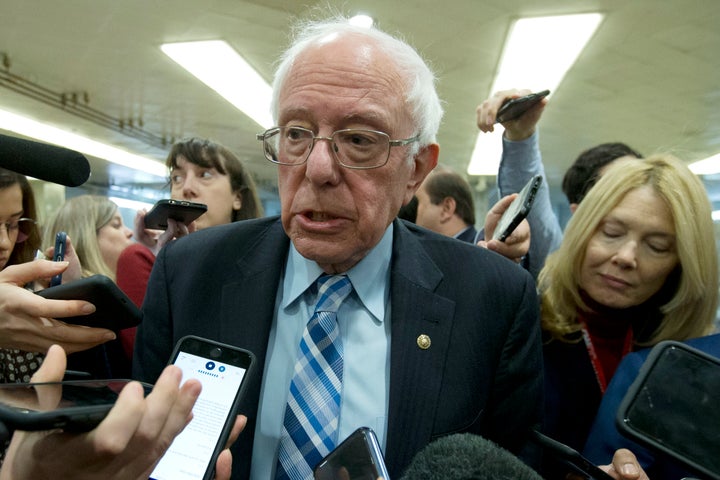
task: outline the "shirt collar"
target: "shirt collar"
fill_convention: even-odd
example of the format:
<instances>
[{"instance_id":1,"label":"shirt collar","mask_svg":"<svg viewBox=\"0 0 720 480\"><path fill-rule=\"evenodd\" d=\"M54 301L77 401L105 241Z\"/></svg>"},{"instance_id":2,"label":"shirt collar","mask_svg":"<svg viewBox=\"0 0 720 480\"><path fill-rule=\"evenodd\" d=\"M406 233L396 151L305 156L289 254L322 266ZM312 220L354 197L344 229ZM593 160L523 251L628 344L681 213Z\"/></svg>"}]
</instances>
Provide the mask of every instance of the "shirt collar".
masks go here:
<instances>
[{"instance_id":1,"label":"shirt collar","mask_svg":"<svg viewBox=\"0 0 720 480\"><path fill-rule=\"evenodd\" d=\"M386 299L389 294L388 284L390 261L392 254L393 225L391 222L380 241L360 262L346 272L358 297L363 304L378 321L384 321ZM297 300L317 279L323 272L317 263L302 256L295 248L291 241L283 284L283 296L280 307L284 309Z\"/></svg>"}]
</instances>

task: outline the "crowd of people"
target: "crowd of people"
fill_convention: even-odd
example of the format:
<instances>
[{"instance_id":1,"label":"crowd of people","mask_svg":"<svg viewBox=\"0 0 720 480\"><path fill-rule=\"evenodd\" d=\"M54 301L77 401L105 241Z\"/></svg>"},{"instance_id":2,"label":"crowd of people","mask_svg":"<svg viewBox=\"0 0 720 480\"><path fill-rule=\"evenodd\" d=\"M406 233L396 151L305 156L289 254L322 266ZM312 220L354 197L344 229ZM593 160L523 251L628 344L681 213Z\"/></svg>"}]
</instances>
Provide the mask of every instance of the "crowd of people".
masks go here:
<instances>
[{"instance_id":1,"label":"crowd of people","mask_svg":"<svg viewBox=\"0 0 720 480\"><path fill-rule=\"evenodd\" d=\"M551 208L547 181L539 189L537 206L505 242L490 240L500 218L529 177L543 174L538 127L547 99L522 116L504 123L503 158L498 175L500 197L477 230L472 190L464 177L443 166L436 136L443 114L432 71L410 45L377 29L364 29L335 18L304 25L280 60L274 77L272 112L277 126L258 135L266 159L277 165L281 215L265 218L252 175L234 153L211 140L194 138L173 145L166 161L171 198L207 204L207 212L188 225L170 219L164 233L144 228L145 210L138 213L132 230L124 225L116 204L103 196L83 195L68 199L44 225L39 225L32 191L24 176L0 169L0 382L60 381L66 368L86 371L95 378L129 377L156 385L146 399L136 386L128 386L107 418L89 433L16 432L7 451L0 478L113 478L144 478L186 422L201 387L195 380L181 384L179 369L165 366L178 339L190 334L252 350L259 366L240 404L231 447L218 457L216 478L311 478L314 465L360 425L375 430L391 476L399 478L418 454L436 439L459 433L483 436L548 478L566 478L560 463L535 442L535 430L587 454L615 479L668 478L665 460L605 432L628 381L613 380L626 359L663 340L685 341L712 334L718 301L718 265L710 203L701 181L681 161L666 153L643 157L625 144L606 143L582 152L562 182L573 213L564 231ZM32 293L61 271L65 283L98 273L112 278L143 311L140 327L118 331L65 325L62 318L94 311L89 302L48 300ZM325 278L351 285L319 341L311 324ZM334 409L327 410L327 372L305 372L304 362L318 362L327 344L340 344L340 368L331 374L339 399ZM499 91L477 107L478 129L491 132L501 103L527 91ZM36 261L38 252L50 258L55 231L69 233L65 262Z\"/></svg>"}]
</instances>

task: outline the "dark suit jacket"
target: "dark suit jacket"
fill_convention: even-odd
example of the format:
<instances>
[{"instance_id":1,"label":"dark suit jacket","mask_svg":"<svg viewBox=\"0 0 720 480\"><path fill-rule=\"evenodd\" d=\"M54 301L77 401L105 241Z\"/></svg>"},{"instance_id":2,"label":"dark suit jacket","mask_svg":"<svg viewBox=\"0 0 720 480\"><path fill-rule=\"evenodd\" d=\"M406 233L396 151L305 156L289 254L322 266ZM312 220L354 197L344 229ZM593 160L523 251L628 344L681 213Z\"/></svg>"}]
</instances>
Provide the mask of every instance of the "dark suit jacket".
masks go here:
<instances>
[{"instance_id":1,"label":"dark suit jacket","mask_svg":"<svg viewBox=\"0 0 720 480\"><path fill-rule=\"evenodd\" d=\"M516 452L522 447L525 430L539 423L542 405L542 356L535 284L527 272L498 254L395 220L391 272L392 324L389 423L385 454L390 475L397 478L417 452L437 436L459 432L479 433ZM239 411L250 418L247 427L233 447L233 478L247 479L266 351L279 283L290 245L278 217L238 222L201 231L165 246L158 257L151 276L143 308L144 318L137 335L134 362L135 377L154 383L169 358L174 344L183 335L194 334L243 347L257 354L258 368ZM422 333L430 336L432 344L429 349L418 348L417 339Z\"/></svg>"}]
</instances>

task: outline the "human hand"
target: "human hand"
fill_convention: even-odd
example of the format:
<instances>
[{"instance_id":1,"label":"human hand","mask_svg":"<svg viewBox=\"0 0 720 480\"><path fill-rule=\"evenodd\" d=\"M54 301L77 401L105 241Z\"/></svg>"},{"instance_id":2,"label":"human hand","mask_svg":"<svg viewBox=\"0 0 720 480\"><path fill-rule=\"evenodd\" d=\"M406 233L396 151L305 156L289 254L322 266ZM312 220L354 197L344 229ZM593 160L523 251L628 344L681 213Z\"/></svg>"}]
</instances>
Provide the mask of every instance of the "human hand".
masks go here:
<instances>
[{"instance_id":1,"label":"human hand","mask_svg":"<svg viewBox=\"0 0 720 480\"><path fill-rule=\"evenodd\" d=\"M518 225L509 237L503 242L491 239L502 215L509 207L512 202L517 196L517 194L512 194L504 197L494 204L486 216L484 228L485 238L490 240L483 240L478 242L477 245L496 252L518 263L519 263L528 252L530 247L530 225L525 219Z\"/></svg>"},{"instance_id":2,"label":"human hand","mask_svg":"<svg viewBox=\"0 0 720 480\"><path fill-rule=\"evenodd\" d=\"M520 90L516 89L497 91L490 97L481 103L476 109L477 119L477 126L483 132L493 132L497 113L504 102L509 99L516 98L532 93L529 89ZM537 124L547 103L547 98L543 98L540 102L516 119L507 121L502 124L505 129L504 135L508 140L515 141L523 140L529 137L535 132Z\"/></svg>"},{"instance_id":3,"label":"human hand","mask_svg":"<svg viewBox=\"0 0 720 480\"><path fill-rule=\"evenodd\" d=\"M7 267L0 272L0 348L14 348L35 352L44 352L53 344L59 344L69 353L84 350L113 339L117 336L111 330L66 324L58 319L94 313L95 308L91 303L80 300L54 300L46 299L24 288L25 284L37 279L47 279L66 270L70 262L56 262L45 260L37 260Z\"/></svg>"},{"instance_id":4,"label":"human hand","mask_svg":"<svg viewBox=\"0 0 720 480\"><path fill-rule=\"evenodd\" d=\"M130 383L121 392L114 406L103 421L93 431L82 433L66 433L58 430L42 432L15 432L0 474L0 479L18 480L40 478L109 479L147 479L154 466L173 440L192 418L192 408L201 390L200 382L191 378L179 388L182 372L177 366L168 366L162 373L150 394L145 398L142 386L136 382ZM49 349L42 367L33 377L33 381L60 381L65 368L65 355L60 347L54 346ZM221 467L225 475L229 459L225 454Z\"/></svg>"},{"instance_id":5,"label":"human hand","mask_svg":"<svg viewBox=\"0 0 720 480\"><path fill-rule=\"evenodd\" d=\"M194 222L187 226L181 222L168 218L168 228L164 230L147 229L144 225L144 219L147 212L145 209L137 212L134 222L134 238L140 243L148 247L156 257L162 247L174 239L179 238L195 231L195 226Z\"/></svg>"},{"instance_id":6,"label":"human hand","mask_svg":"<svg viewBox=\"0 0 720 480\"><path fill-rule=\"evenodd\" d=\"M634 455L630 450L624 449L619 449L613 454L612 464L599 467L608 473L613 478L617 480L649 480L648 476L642 468Z\"/></svg>"},{"instance_id":7,"label":"human hand","mask_svg":"<svg viewBox=\"0 0 720 480\"><path fill-rule=\"evenodd\" d=\"M66 236L66 245L64 257L64 261L68 262L68 267L63 272L62 283L65 283L80 279L82 276L82 266L78 256L73 246L70 236ZM44 253L45 257L49 259L54 258L55 251L55 247L51 246L46 249ZM37 280L36 284L40 285L44 288L48 287L50 282L50 278Z\"/></svg>"}]
</instances>

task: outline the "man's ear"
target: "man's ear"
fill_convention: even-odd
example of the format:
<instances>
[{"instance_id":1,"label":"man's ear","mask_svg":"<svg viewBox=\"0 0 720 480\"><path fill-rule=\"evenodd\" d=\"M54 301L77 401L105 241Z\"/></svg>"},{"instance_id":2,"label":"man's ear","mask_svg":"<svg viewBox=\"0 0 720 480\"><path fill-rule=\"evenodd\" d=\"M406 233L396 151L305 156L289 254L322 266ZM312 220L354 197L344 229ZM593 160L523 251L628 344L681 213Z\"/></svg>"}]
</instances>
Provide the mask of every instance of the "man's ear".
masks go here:
<instances>
[{"instance_id":1,"label":"man's ear","mask_svg":"<svg viewBox=\"0 0 720 480\"><path fill-rule=\"evenodd\" d=\"M442 223L449 220L455 215L456 207L456 200L452 197L445 197L440 204L442 208L441 209L440 219Z\"/></svg>"},{"instance_id":2,"label":"man's ear","mask_svg":"<svg viewBox=\"0 0 720 480\"><path fill-rule=\"evenodd\" d=\"M421 148L419 152L413 157L413 170L406 186L406 192L403 204L407 204L410 200L426 177L437 165L439 156L439 145L434 143Z\"/></svg>"}]
</instances>

